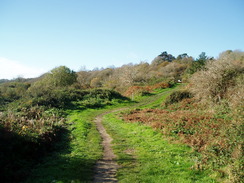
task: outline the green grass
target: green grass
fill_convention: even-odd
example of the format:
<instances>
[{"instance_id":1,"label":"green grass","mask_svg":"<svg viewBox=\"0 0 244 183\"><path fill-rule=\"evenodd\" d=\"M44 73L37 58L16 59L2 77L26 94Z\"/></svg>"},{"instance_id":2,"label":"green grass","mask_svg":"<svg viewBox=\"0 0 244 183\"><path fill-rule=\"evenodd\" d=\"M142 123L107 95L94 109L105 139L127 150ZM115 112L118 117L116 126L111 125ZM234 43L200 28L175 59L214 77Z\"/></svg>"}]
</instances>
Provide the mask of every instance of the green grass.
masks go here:
<instances>
[{"instance_id":1,"label":"green grass","mask_svg":"<svg viewBox=\"0 0 244 183\"><path fill-rule=\"evenodd\" d=\"M162 106L163 102L173 91L173 89L167 88L168 89L164 89L160 91L160 92L162 92L160 93L155 93L158 92L159 92L159 91L155 91L157 92L153 93L154 94L156 95L151 97L150 98L151 101L148 103L143 105L142 104L140 108L160 108Z\"/></svg>"},{"instance_id":2,"label":"green grass","mask_svg":"<svg viewBox=\"0 0 244 183\"><path fill-rule=\"evenodd\" d=\"M125 183L128 182L134 182L163 183L163 182L168 183L170 182L175 183L193 183L197 182L201 183L208 182L216 182L208 176L208 172L195 170L193 167L196 162L194 162L196 155L190 148L185 145L175 144L170 143L163 139L162 134L147 126L137 123L127 123L118 118L116 114L107 114L104 118L103 122L106 128L113 138L114 150L118 157L118 161L121 167L118 171L118 176L119 182Z\"/></svg>"},{"instance_id":3,"label":"green grass","mask_svg":"<svg viewBox=\"0 0 244 183\"><path fill-rule=\"evenodd\" d=\"M114 140L114 150L118 157L118 162L121 166L118 171L118 176L119 182L148 182L152 183L171 182L178 182L182 183L187 182L216 182L208 177L208 172L198 171L192 168L196 162L194 162L196 156L188 146L176 144L171 144L162 138L162 134L147 126L137 123L127 123L118 118L119 113L114 114L109 114L105 115L104 124ZM93 175L93 169L96 162L102 155L101 139L93 121L96 116L102 113L110 111L113 109L125 107L130 108L144 108L161 106L162 101L175 89L166 89L155 92L151 97L142 97L138 103L124 103L108 106L103 108L80 110L72 110L68 111L68 118L67 131L63 133L62 138L56 146L56 152L51 154L37 167L33 171L31 175L25 183L55 183L71 183L91 182Z\"/></svg>"},{"instance_id":4,"label":"green grass","mask_svg":"<svg viewBox=\"0 0 244 183\"><path fill-rule=\"evenodd\" d=\"M92 178L93 174L93 167L96 162L102 155L102 148L100 144L101 139L99 134L93 122L94 117L104 111L102 110L96 110L88 109L90 110L83 111L75 110L70 112L68 124L68 132L63 133L61 141L57 145L57 151L46 158L43 161L35 170L33 170L32 174L25 183L47 183L51 182L62 183L70 182L75 183L86 182L90 182Z\"/></svg>"},{"instance_id":5,"label":"green grass","mask_svg":"<svg viewBox=\"0 0 244 183\"><path fill-rule=\"evenodd\" d=\"M94 109L76 110L67 110L66 112L68 115L67 129L62 134L59 142L55 146L56 151L51 153L33 170L28 178L24 183L80 183L91 182L93 178L94 172L94 166L98 159L102 157L103 152L101 144L101 138L99 133L96 128L94 121L95 117L105 112L112 110L112 109L124 107L130 105L129 101L123 101L119 103L114 101L114 105L110 105L103 107Z\"/></svg>"},{"instance_id":6,"label":"green grass","mask_svg":"<svg viewBox=\"0 0 244 183\"><path fill-rule=\"evenodd\" d=\"M56 145L56 151L48 156L35 168L28 179L25 183L45 183L52 182L61 183L72 182L76 183L85 182L91 182L93 177L93 168L96 162L102 155L102 148L100 144L101 141L100 136L93 121L96 116L100 114L111 110L115 108L130 107L145 107L145 105L159 105L172 89L165 89L163 90L157 91L150 97L143 97L139 99L139 103L126 102L109 106L101 108L81 110L71 110L67 111L68 115L67 131L64 132L60 141ZM134 166L134 162L128 161L128 155L122 153L123 158L119 161L129 167ZM125 130L121 140L123 141L126 136L135 133ZM142 162L147 162L147 154L143 153L141 157ZM140 173L131 179L128 176L127 180L137 180ZM158 170L152 170L152 177ZM131 146L134 146L135 142L131 142ZM137 171L143 173L139 168ZM157 162L157 160L151 162ZM118 172L123 174L121 171ZM155 139L153 138L149 140Z\"/></svg>"},{"instance_id":7,"label":"green grass","mask_svg":"<svg viewBox=\"0 0 244 183\"><path fill-rule=\"evenodd\" d=\"M135 102L138 102L138 104L134 105L134 107L141 108L160 108L162 106L163 102L171 93L177 89L185 85L180 84L176 84L175 86L171 88L161 89L157 89L152 92L149 96L139 96L135 98Z\"/></svg>"}]
</instances>

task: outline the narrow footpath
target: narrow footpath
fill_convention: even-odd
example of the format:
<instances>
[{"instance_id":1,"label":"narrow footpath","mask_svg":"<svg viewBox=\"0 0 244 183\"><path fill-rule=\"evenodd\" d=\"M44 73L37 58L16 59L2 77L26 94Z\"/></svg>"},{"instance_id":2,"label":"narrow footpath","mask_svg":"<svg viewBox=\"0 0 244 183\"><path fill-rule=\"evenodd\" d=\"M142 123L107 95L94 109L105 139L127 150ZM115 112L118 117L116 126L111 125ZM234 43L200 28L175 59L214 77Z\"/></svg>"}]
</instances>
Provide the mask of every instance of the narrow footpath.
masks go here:
<instances>
[{"instance_id":1,"label":"narrow footpath","mask_svg":"<svg viewBox=\"0 0 244 183\"><path fill-rule=\"evenodd\" d=\"M108 182L113 183L118 182L116 177L116 173L118 168L118 165L116 161L115 162L116 155L113 153L111 145L112 139L108 133L107 134L106 130L102 124L102 119L105 114L100 114L102 115L97 116L95 120L95 122L97 126L97 128L102 138L102 145L104 150L103 157L103 158L96 163L95 168L95 174L93 182L95 183L104 182Z\"/></svg>"},{"instance_id":2,"label":"narrow footpath","mask_svg":"<svg viewBox=\"0 0 244 183\"><path fill-rule=\"evenodd\" d=\"M129 108L121 108L119 109L113 110L109 112L105 113L102 114L96 117L94 121L100 134L102 138L103 156L103 158L96 163L94 171L94 177L93 182L96 183L107 182L114 183L118 182L117 178L116 177L117 170L119 166L115 160L116 156L113 152L111 143L113 139L110 136L106 131L102 123L102 120L103 116L109 113L120 111L124 110ZM137 107L147 105L159 99L164 95L170 91L168 91L157 95L152 98L147 99L137 104L133 105L133 107Z\"/></svg>"}]
</instances>

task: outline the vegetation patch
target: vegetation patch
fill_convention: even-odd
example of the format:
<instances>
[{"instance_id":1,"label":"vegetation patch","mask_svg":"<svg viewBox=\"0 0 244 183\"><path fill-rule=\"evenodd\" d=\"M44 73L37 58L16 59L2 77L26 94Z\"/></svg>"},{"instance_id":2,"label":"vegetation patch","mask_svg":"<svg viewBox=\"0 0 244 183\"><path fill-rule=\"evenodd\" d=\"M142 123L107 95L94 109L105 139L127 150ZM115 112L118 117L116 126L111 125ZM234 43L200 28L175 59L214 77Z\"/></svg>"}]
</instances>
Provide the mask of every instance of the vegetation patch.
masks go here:
<instances>
[{"instance_id":1,"label":"vegetation patch","mask_svg":"<svg viewBox=\"0 0 244 183\"><path fill-rule=\"evenodd\" d=\"M139 122L147 125L159 131L167 137L171 137L173 141L179 141L192 147L201 154L196 161L195 168L200 170L211 169L216 171L216 177L221 178L230 178L237 182L241 179L241 168L242 156L243 150L242 152L241 118L239 115L234 117L233 114L223 115L201 109L199 104L194 103L194 99L185 99L178 103L171 105L164 109L139 109L128 112L124 114L123 119L137 124Z\"/></svg>"},{"instance_id":2,"label":"vegetation patch","mask_svg":"<svg viewBox=\"0 0 244 183\"><path fill-rule=\"evenodd\" d=\"M176 144L171 144L162 138L162 134L158 131L156 131L149 127L137 122L135 123L127 123L120 119L114 114L109 114L104 117L103 123L114 140L113 145L114 150L118 157L118 161L121 167L118 171L118 178L119 182L180 182L178 183L187 182L216 182L209 177L208 171L203 171L193 168L197 160L197 156L188 146Z\"/></svg>"},{"instance_id":3,"label":"vegetation patch","mask_svg":"<svg viewBox=\"0 0 244 183\"><path fill-rule=\"evenodd\" d=\"M129 123L125 123L111 115L107 116L105 122L110 132L115 138L115 148L119 157L119 161L123 165L118 174L122 182L135 182L139 180L149 182L160 182L164 180L168 182L204 182L213 181L204 174L214 170L213 176L218 178L220 182L241 182L243 178L243 143L244 59L244 52L229 50L220 54L218 59L209 58L203 51L196 60L184 53L176 57L164 52L154 59L151 64L144 62L137 64L130 64L117 68L112 68L75 72L64 66L57 67L38 78L30 79L0 80L0 178L2 182L20 182L29 176L31 170L35 167L27 182L33 182L34 178L38 182L74 182L91 181L92 173L92 167L101 154L100 139L92 121L95 116L110 109L130 104L135 110L125 112L122 118ZM172 140L171 143L179 142L187 145L171 145L162 139L160 135ZM182 82L181 87L189 83L186 89L178 90L176 82ZM127 98L122 96L118 91L131 98L135 102L133 103ZM188 146L193 147L195 153L190 150Z\"/></svg>"},{"instance_id":4,"label":"vegetation patch","mask_svg":"<svg viewBox=\"0 0 244 183\"><path fill-rule=\"evenodd\" d=\"M3 182L17 182L22 180L28 175L31 168L32 167L41 160L41 158L54 150L53 146L59 139L60 133L65 133L65 124L64 126L65 119L61 117L57 110L50 111L45 111L43 107L36 106L29 109L23 108L20 112L9 111L0 113L0 146L1 150L0 157L1 173L0 177ZM19 153L12 153L17 152Z\"/></svg>"},{"instance_id":5,"label":"vegetation patch","mask_svg":"<svg viewBox=\"0 0 244 183\"><path fill-rule=\"evenodd\" d=\"M155 90L160 89L164 89L172 87L169 83L161 82L153 85L143 86L133 86L128 88L124 94L125 96L133 98L137 96L141 96L148 95L154 91Z\"/></svg>"},{"instance_id":6,"label":"vegetation patch","mask_svg":"<svg viewBox=\"0 0 244 183\"><path fill-rule=\"evenodd\" d=\"M102 155L102 149L100 143L101 140L99 134L93 121L96 115L97 115L105 111L103 110L91 110L82 111L78 110L74 111L69 111L67 126L68 124L68 133L64 133L61 138L61 141L55 145L56 151L48 156L33 170L31 174L25 182L28 183L32 183L34 179L36 183L53 182L61 183L72 182L91 182L93 175L93 168L96 162Z\"/></svg>"},{"instance_id":7,"label":"vegetation patch","mask_svg":"<svg viewBox=\"0 0 244 183\"><path fill-rule=\"evenodd\" d=\"M68 86L74 82L75 74L65 67L55 69L40 80L31 85L23 83L5 83L0 86L0 100L1 104L0 121L0 146L1 150L0 155L0 167L1 172L0 177L3 182L18 182L22 181L29 176L31 170L46 157L50 157L51 153L57 160L61 160L57 154L73 150L69 145L72 130L67 122L67 115L70 115L72 109L78 113L91 108L99 108L125 102L129 102L129 100L113 90L99 89L94 89L84 90L73 88ZM79 129L82 136L87 135L97 130L86 122L76 119L84 125L83 130ZM87 179L91 179L92 167L97 158L95 157L88 161L87 166L84 164L85 167L89 167L90 176L87 176ZM67 81L60 80L63 72L65 80L66 74L70 75ZM83 148L88 147L89 143L86 143ZM48 158L43 161L50 161ZM58 164L54 160L53 164ZM95 134L92 138L96 139ZM74 137L78 139L80 136ZM93 154L90 152L86 154ZM53 179L49 177L48 180ZM63 146L62 148L57 146Z\"/></svg>"},{"instance_id":8,"label":"vegetation patch","mask_svg":"<svg viewBox=\"0 0 244 183\"><path fill-rule=\"evenodd\" d=\"M179 90L177 91L172 92L172 94L170 94L167 98L165 102L165 105L168 106L168 105L182 101L184 99L188 98L192 98L192 94L188 91L184 90L184 91Z\"/></svg>"}]
</instances>

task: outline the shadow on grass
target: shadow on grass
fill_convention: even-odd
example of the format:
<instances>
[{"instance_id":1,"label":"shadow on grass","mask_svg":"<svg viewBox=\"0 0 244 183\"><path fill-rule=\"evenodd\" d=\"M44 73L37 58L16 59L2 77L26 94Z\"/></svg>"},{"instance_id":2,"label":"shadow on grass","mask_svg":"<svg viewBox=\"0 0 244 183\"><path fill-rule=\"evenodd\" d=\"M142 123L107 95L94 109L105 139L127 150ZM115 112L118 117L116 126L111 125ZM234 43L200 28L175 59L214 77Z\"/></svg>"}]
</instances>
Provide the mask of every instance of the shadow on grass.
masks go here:
<instances>
[{"instance_id":1,"label":"shadow on grass","mask_svg":"<svg viewBox=\"0 0 244 183\"><path fill-rule=\"evenodd\" d=\"M90 182L92 181L93 173L93 168L96 161L97 160L87 159L83 157L67 157L63 154L56 154L45 159L45 163L41 164L33 170L32 175L24 182L27 183L47 183L56 182L60 183L73 182Z\"/></svg>"},{"instance_id":2,"label":"shadow on grass","mask_svg":"<svg viewBox=\"0 0 244 183\"><path fill-rule=\"evenodd\" d=\"M77 156L75 154L72 156L70 155L71 151L70 144L70 133L66 128L59 129L59 133L57 134L56 139L53 139L52 142L48 142L39 140L36 142L29 141L27 137L23 137L15 133L10 132L5 129L1 128L0 131L0 177L1 183L13 183L26 182L30 183L69 182L91 182L93 175L93 168L96 162L96 160L81 155Z\"/></svg>"},{"instance_id":3,"label":"shadow on grass","mask_svg":"<svg viewBox=\"0 0 244 183\"><path fill-rule=\"evenodd\" d=\"M79 154L79 155L74 154L76 153L71 154L70 139L70 132L67 130L61 134L60 141L56 143L54 147L55 151L47 155L32 171L30 175L24 182L27 183L55 183L53 182L61 183L72 182L76 183L81 182L91 182L93 175L93 168L96 162L94 159L90 159L84 155Z\"/></svg>"},{"instance_id":4,"label":"shadow on grass","mask_svg":"<svg viewBox=\"0 0 244 183\"><path fill-rule=\"evenodd\" d=\"M68 111L68 115L70 112L71 111L75 111L79 112L89 109L104 109L110 106L114 106L124 104L125 106L131 104L131 105L134 104L138 103L137 101L133 101L127 98L125 100L121 100L116 102L117 103L112 103L111 101L103 103L94 103L82 104L84 103L77 101L79 102L72 102L65 106L63 109Z\"/></svg>"},{"instance_id":5,"label":"shadow on grass","mask_svg":"<svg viewBox=\"0 0 244 183\"><path fill-rule=\"evenodd\" d=\"M63 128L57 128L55 133L46 134L39 138L35 139L26 136L22 136L16 133L14 133L2 127L0 129L0 179L2 183L15 183L20 182L24 180L29 176L30 172L43 158L47 156L51 153L55 151L54 143L58 143L60 138L61 134L67 134L67 130Z\"/></svg>"}]
</instances>

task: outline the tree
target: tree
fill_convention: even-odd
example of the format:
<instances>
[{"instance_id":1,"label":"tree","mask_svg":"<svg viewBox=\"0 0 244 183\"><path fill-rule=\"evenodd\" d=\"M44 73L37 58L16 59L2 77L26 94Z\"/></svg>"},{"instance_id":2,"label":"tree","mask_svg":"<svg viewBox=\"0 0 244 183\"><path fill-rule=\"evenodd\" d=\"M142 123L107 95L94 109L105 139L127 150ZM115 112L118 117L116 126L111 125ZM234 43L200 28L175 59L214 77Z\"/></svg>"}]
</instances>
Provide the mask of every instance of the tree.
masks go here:
<instances>
[{"instance_id":1,"label":"tree","mask_svg":"<svg viewBox=\"0 0 244 183\"><path fill-rule=\"evenodd\" d=\"M71 85L75 82L76 82L77 77L76 73L68 68L69 67L64 66L60 66L52 70L51 71L47 76L48 81L46 82L49 82L55 86L58 87L70 86Z\"/></svg>"},{"instance_id":2,"label":"tree","mask_svg":"<svg viewBox=\"0 0 244 183\"><path fill-rule=\"evenodd\" d=\"M91 80L90 86L94 88L99 87L103 86L102 85L101 82L101 78L96 78L98 77L94 78Z\"/></svg>"},{"instance_id":3,"label":"tree","mask_svg":"<svg viewBox=\"0 0 244 183\"><path fill-rule=\"evenodd\" d=\"M204 69L206 64L208 60L213 60L213 58L212 57L208 57L205 52L202 52L197 59L193 62L192 63L188 70L188 73L191 74L192 74L200 70L203 70Z\"/></svg>"},{"instance_id":4,"label":"tree","mask_svg":"<svg viewBox=\"0 0 244 183\"><path fill-rule=\"evenodd\" d=\"M76 81L77 76L75 72L69 69L69 68L65 66L62 66L55 68L48 73L44 75L41 79L33 83L28 89L28 94L33 97L42 97L40 96L50 97L55 89L59 89L61 87L63 88L71 85L75 83Z\"/></svg>"},{"instance_id":5,"label":"tree","mask_svg":"<svg viewBox=\"0 0 244 183\"><path fill-rule=\"evenodd\" d=\"M159 71L160 72L162 77L174 80L175 82L179 80L183 80L182 79L181 77L187 67L187 65L185 64L183 64L175 62L172 62L170 63L164 67L160 68Z\"/></svg>"},{"instance_id":6,"label":"tree","mask_svg":"<svg viewBox=\"0 0 244 183\"><path fill-rule=\"evenodd\" d=\"M184 54L181 54L177 56L177 60L181 60L184 59L189 58L189 57L187 53L182 53Z\"/></svg>"},{"instance_id":7,"label":"tree","mask_svg":"<svg viewBox=\"0 0 244 183\"><path fill-rule=\"evenodd\" d=\"M85 89L90 87L90 80L88 80L89 76L90 78L91 72L87 71L81 71L77 73L77 81L81 88Z\"/></svg>"},{"instance_id":8,"label":"tree","mask_svg":"<svg viewBox=\"0 0 244 183\"><path fill-rule=\"evenodd\" d=\"M152 61L152 65L156 65L156 66L162 63L163 62L167 61L168 62L173 62L171 61L175 60L175 58L172 54L168 54L167 51L162 52L160 55L159 55Z\"/></svg>"},{"instance_id":9,"label":"tree","mask_svg":"<svg viewBox=\"0 0 244 183\"><path fill-rule=\"evenodd\" d=\"M202 61L203 62L207 60L208 58L205 52L202 52L199 56L197 60L198 61Z\"/></svg>"},{"instance_id":10,"label":"tree","mask_svg":"<svg viewBox=\"0 0 244 183\"><path fill-rule=\"evenodd\" d=\"M159 56L163 61L173 62L171 61L175 60L175 57L172 55L167 53L167 51L162 52Z\"/></svg>"}]
</instances>

